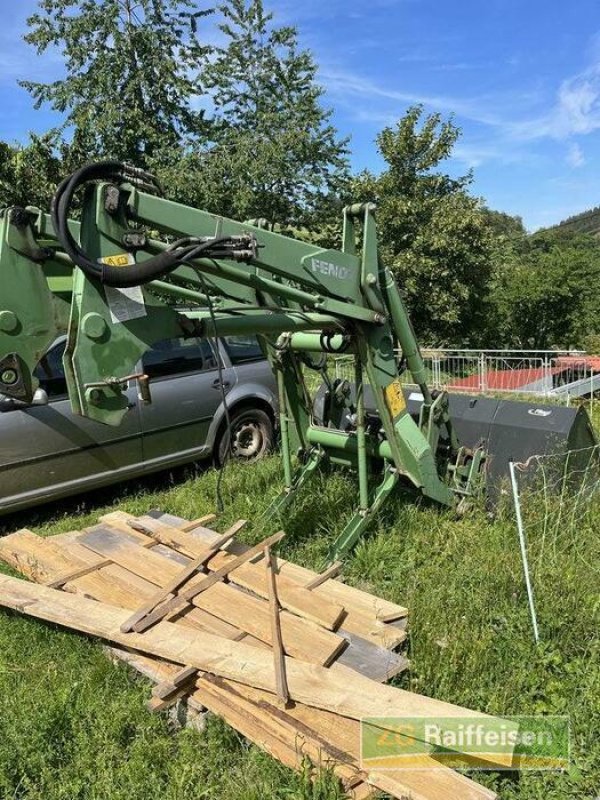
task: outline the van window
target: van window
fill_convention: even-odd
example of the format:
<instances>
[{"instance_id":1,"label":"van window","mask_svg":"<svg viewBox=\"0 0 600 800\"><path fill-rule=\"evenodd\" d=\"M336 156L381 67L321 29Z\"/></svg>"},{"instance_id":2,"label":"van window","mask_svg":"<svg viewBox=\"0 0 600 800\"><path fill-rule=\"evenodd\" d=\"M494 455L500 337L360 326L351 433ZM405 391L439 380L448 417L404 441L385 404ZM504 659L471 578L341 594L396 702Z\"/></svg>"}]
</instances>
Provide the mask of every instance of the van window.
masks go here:
<instances>
[{"instance_id":1,"label":"van window","mask_svg":"<svg viewBox=\"0 0 600 800\"><path fill-rule=\"evenodd\" d=\"M256 337L249 335L228 336L222 338L231 362L234 366L240 364L263 360L265 357Z\"/></svg>"},{"instance_id":2,"label":"van window","mask_svg":"<svg viewBox=\"0 0 600 800\"><path fill-rule=\"evenodd\" d=\"M217 368L217 361L209 342L198 337L177 337L177 338L161 340L153 345L152 349L145 354L142 359L144 371L150 378L156 378L188 373L205 371Z\"/></svg>"}]
</instances>

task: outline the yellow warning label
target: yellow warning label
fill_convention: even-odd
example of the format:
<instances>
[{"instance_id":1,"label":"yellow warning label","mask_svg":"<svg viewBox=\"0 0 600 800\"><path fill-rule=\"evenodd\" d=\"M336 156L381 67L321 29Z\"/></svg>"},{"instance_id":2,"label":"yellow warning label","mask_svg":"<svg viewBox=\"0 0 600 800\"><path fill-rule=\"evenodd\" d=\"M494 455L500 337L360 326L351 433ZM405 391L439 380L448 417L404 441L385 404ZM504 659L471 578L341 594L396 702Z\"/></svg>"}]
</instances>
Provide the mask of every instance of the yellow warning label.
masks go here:
<instances>
[{"instance_id":1,"label":"yellow warning label","mask_svg":"<svg viewBox=\"0 0 600 800\"><path fill-rule=\"evenodd\" d=\"M109 256L99 259L99 262L108 266L115 267L123 267L135 264L135 260L132 254L128 253L122 253Z\"/></svg>"},{"instance_id":2,"label":"yellow warning label","mask_svg":"<svg viewBox=\"0 0 600 800\"><path fill-rule=\"evenodd\" d=\"M406 409L406 404L401 384L399 380L396 380L385 388L385 393L386 403L393 419L395 418Z\"/></svg>"}]
</instances>

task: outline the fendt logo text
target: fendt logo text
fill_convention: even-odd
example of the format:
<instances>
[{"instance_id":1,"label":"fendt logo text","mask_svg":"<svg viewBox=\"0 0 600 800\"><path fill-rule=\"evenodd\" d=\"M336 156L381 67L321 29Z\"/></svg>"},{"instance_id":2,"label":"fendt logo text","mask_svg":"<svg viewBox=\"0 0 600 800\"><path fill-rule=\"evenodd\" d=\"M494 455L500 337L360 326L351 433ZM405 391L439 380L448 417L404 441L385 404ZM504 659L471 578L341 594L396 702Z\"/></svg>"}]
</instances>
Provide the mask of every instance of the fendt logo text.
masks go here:
<instances>
[{"instance_id":1,"label":"fendt logo text","mask_svg":"<svg viewBox=\"0 0 600 800\"><path fill-rule=\"evenodd\" d=\"M350 275L350 270L346 267L325 261L312 258L312 268L313 272L321 274L321 275L334 277L341 280L347 279Z\"/></svg>"}]
</instances>

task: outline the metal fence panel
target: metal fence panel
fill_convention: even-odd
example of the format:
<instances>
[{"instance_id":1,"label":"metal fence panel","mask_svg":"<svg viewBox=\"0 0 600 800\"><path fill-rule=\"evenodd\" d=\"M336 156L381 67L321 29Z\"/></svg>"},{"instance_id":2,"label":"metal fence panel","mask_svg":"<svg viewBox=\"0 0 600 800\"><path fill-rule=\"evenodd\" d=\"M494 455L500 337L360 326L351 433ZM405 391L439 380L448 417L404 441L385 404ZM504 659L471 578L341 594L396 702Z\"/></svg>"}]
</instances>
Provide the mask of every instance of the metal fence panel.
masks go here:
<instances>
[{"instance_id":1,"label":"metal fence panel","mask_svg":"<svg viewBox=\"0 0 600 800\"><path fill-rule=\"evenodd\" d=\"M584 397L593 403L596 396L600 396L600 357L594 357L580 351L466 350L441 348L437 349L424 349L422 353L429 385L433 388L455 392L505 394L524 394L566 401L576 397ZM347 356L333 358L335 377L352 381L354 376L352 358ZM415 385L409 370L401 374L401 380L404 385Z\"/></svg>"}]
</instances>

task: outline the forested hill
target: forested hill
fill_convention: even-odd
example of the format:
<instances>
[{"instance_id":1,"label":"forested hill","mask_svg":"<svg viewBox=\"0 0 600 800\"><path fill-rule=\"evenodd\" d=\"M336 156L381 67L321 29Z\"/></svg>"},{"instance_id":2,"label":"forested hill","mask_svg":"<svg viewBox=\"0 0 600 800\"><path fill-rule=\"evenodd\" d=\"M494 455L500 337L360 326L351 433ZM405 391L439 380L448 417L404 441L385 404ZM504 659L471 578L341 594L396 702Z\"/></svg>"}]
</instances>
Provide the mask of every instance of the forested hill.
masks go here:
<instances>
[{"instance_id":1,"label":"forested hill","mask_svg":"<svg viewBox=\"0 0 600 800\"><path fill-rule=\"evenodd\" d=\"M595 207L589 210L568 218L552 228L565 232L574 233L589 233L596 236L600 236L600 207Z\"/></svg>"}]
</instances>

